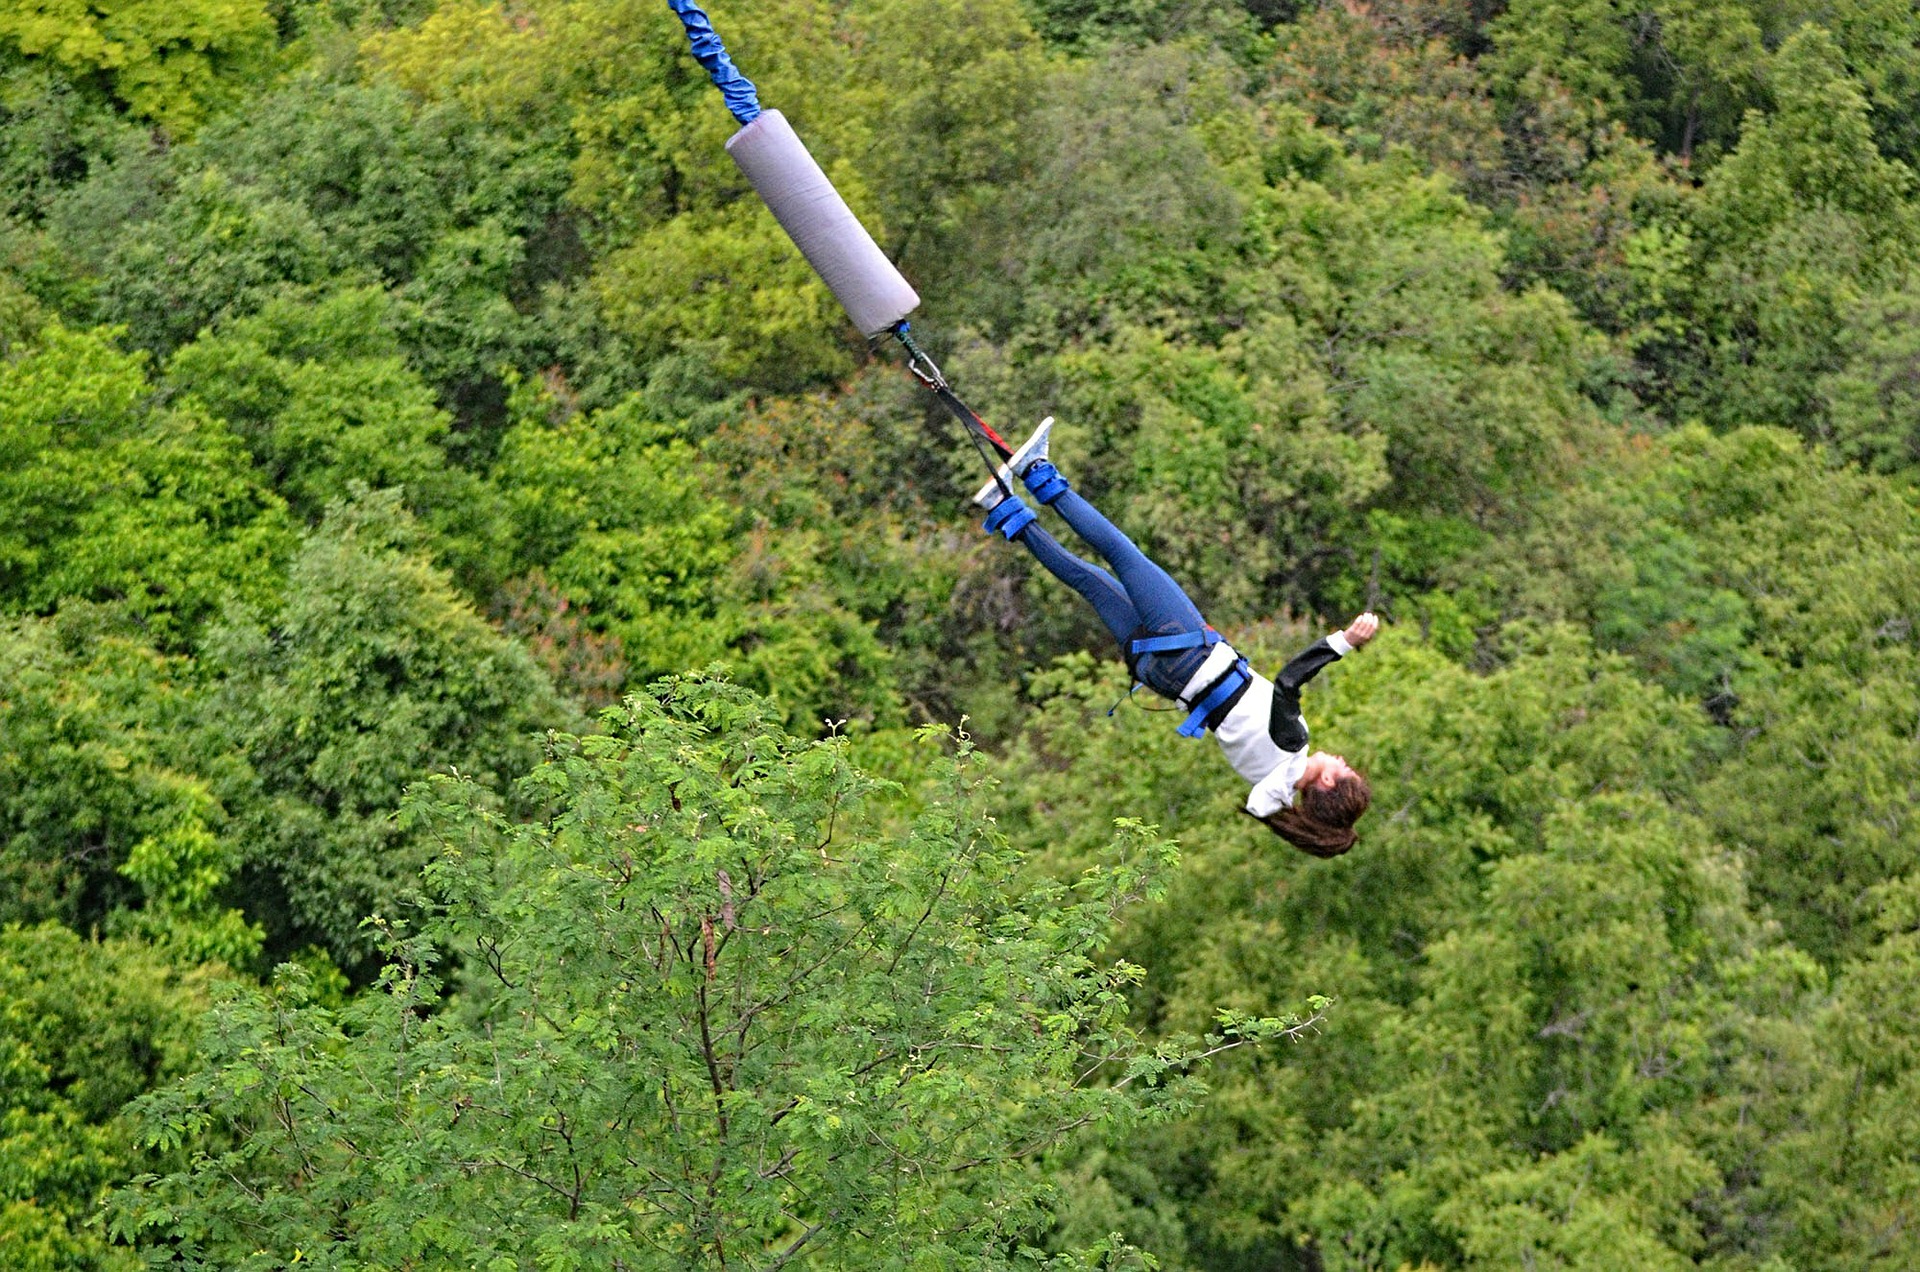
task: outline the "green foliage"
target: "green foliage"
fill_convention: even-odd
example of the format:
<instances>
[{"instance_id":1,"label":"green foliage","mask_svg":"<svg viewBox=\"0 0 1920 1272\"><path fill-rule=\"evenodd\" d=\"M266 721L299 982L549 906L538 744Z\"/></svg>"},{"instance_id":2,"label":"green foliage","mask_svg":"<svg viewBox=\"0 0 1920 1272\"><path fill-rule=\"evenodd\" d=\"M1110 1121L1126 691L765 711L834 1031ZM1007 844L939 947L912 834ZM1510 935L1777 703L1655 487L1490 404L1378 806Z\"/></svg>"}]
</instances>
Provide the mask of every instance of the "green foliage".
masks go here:
<instances>
[{"instance_id":1,"label":"green foliage","mask_svg":"<svg viewBox=\"0 0 1920 1272\"><path fill-rule=\"evenodd\" d=\"M877 785L847 764L843 743L786 737L765 703L719 681L666 680L610 717L607 737L554 737L524 790L547 810L540 822L508 822L469 779L442 778L415 790L406 817L440 847L428 879L436 899L377 986L340 1013L316 1006L290 968L272 989L225 999L202 1072L141 1106L148 1143L169 1146L237 1132L184 1170L143 1180L121 1198L117 1230L163 1237L172 1266L267 1267L298 1257L351 1262L715 1267L804 1257L833 1266L944 1268L1031 1265L1016 1243L1043 1213L1050 1189L1025 1160L1079 1125L1119 1131L1187 1108L1200 1055L1281 1036L1294 1022L1225 1015L1206 1036L1145 1046L1128 1027L1124 990L1139 970L1098 956L1113 916L1161 887L1175 855L1136 822L1121 826L1111 858L1071 884L1017 885L1022 858L995 831L966 758L937 760L938 730L922 736L945 795L899 833L871 827ZM438 1011L445 959L464 963L459 994Z\"/></svg>"},{"instance_id":2,"label":"green foliage","mask_svg":"<svg viewBox=\"0 0 1920 1272\"><path fill-rule=\"evenodd\" d=\"M153 936L186 964L217 959L244 966L258 949L259 934L222 903L221 887L238 861L234 846L219 833L226 819L203 776L190 738L195 718L186 660L165 657L125 636L88 632L85 612L69 612L57 621L17 621L0 630L0 676L8 688L0 700L0 880L4 880L0 922L16 923L58 919L79 928L137 929Z\"/></svg>"},{"instance_id":3,"label":"green foliage","mask_svg":"<svg viewBox=\"0 0 1920 1272\"><path fill-rule=\"evenodd\" d=\"M612 1266L768 1265L817 1223L787 1266L1164 1266L1167 1270L1683 1266L1737 1272L1914 1263L1913 966L1920 444L1913 429L1920 31L1910 2L1167 4L1154 0L721 0L727 42L922 293L926 344L1005 433L1054 413L1060 465L1268 666L1364 605L1398 628L1309 691L1315 734L1370 773L1376 800L1352 855L1309 862L1245 817L1219 758L1133 702L1086 607L971 520L979 457L889 355L866 349L723 153L732 125L659 0L296 0L278 4L36 1L0 14L0 916L0 942L0 1263L25 1266ZM144 1159L110 1107L179 1067L173 994L199 964L258 971L262 953L298 964L276 989L234 988L206 1023L215 1059L149 1106ZM1340 1002L1301 1049L1225 1055L1200 1106L1183 1061L1325 992ZM740 687L676 678L609 716L607 737L537 739L637 684L720 662ZM1003 784L984 788L909 724L965 718ZM113 1238L92 1217L101 1191L142 1169ZM1066 1068L1076 1048L1105 1040L1137 1065ZM1132 820L1174 827L1184 860Z\"/></svg>"},{"instance_id":4,"label":"green foliage","mask_svg":"<svg viewBox=\"0 0 1920 1272\"><path fill-rule=\"evenodd\" d=\"M1876 138L1881 149L1911 164L1920 159L1920 116L1914 111L1914 85L1920 77L1920 48L1915 44L1916 17L1911 7L1894 0L1854 0L1835 6L1790 6L1789 21L1817 22L1831 32L1846 55L1849 66L1867 92L1872 106Z\"/></svg>"},{"instance_id":5,"label":"green foliage","mask_svg":"<svg viewBox=\"0 0 1920 1272\"><path fill-rule=\"evenodd\" d=\"M1557 83L1536 83L1522 101L1501 103L1482 68L1457 54L1463 39L1450 11L1392 2L1362 7L1321 6L1281 32L1266 94L1307 111L1321 127L1340 133L1350 152L1371 157L1403 145L1431 169L1447 173L1475 202L1488 206L1506 235L1505 277L1510 284L1546 283L1566 297L1581 314L1610 332L1630 329L1634 282L1628 266L1637 230L1670 210L1685 192L1659 164L1654 149L1591 101Z\"/></svg>"},{"instance_id":6,"label":"green foliage","mask_svg":"<svg viewBox=\"0 0 1920 1272\"><path fill-rule=\"evenodd\" d=\"M1269 90L1276 99L1309 111L1318 125L1341 134L1355 151L1376 156L1388 145L1405 145L1435 167L1451 172L1470 189L1486 191L1503 165L1503 138L1492 103L1473 66L1455 54L1446 41L1416 27L1392 5L1365 7L1316 6L1276 33L1278 44L1270 70Z\"/></svg>"},{"instance_id":7,"label":"green foliage","mask_svg":"<svg viewBox=\"0 0 1920 1272\"><path fill-rule=\"evenodd\" d=\"M300 207L325 239L330 276L364 277L392 288L392 311L381 320L396 332L412 366L432 385L461 425L449 448L463 461L484 464L504 422L502 367L521 365L538 355L527 346L537 339L523 313L541 288L560 283L581 270L575 224L560 203L567 186L566 156L555 128L511 134L488 128L456 103L416 103L390 84L338 83L313 74L264 99L259 108L210 131L190 162L236 175L269 197Z\"/></svg>"},{"instance_id":8,"label":"green foliage","mask_svg":"<svg viewBox=\"0 0 1920 1272\"><path fill-rule=\"evenodd\" d=\"M1207 304L1182 309L1186 296L1141 297L1146 318L1086 347L1033 357L1023 380L1046 387L1045 407L1095 430L1084 444L1071 432L1062 445L1094 456L1068 469L1218 614L1230 617L1345 602L1361 593L1373 564L1350 547L1368 504L1421 518L1454 518L1484 530L1499 522L1501 509L1553 483L1596 422L1583 384L1602 351L1556 296L1541 289L1516 296L1500 286L1500 237L1440 178L1422 176L1406 162L1345 159L1290 109L1279 110L1262 150L1236 161L1246 206L1230 253L1204 256ZM1432 579L1418 575L1386 580L1390 593L1424 589ZM1128 298L1104 296L1101 302L1124 313Z\"/></svg>"},{"instance_id":9,"label":"green foliage","mask_svg":"<svg viewBox=\"0 0 1920 1272\"><path fill-rule=\"evenodd\" d=\"M651 361L684 349L704 364L702 369L714 384L747 381L790 392L850 369L852 352L842 329L846 315L764 208L742 199L712 216L683 215L644 232L632 245L610 254L597 281L597 298L611 327L631 341L640 357Z\"/></svg>"},{"instance_id":10,"label":"green foliage","mask_svg":"<svg viewBox=\"0 0 1920 1272\"><path fill-rule=\"evenodd\" d=\"M116 115L102 96L40 62L28 60L0 47L0 218L37 222L60 189L86 176L90 168L103 162L121 146L133 126Z\"/></svg>"},{"instance_id":11,"label":"green foliage","mask_svg":"<svg viewBox=\"0 0 1920 1272\"><path fill-rule=\"evenodd\" d=\"M1040 351L1144 322L1218 333L1226 262L1243 209L1228 173L1208 152L1208 135L1187 125L1195 115L1220 116L1215 130L1231 138L1235 125L1252 123L1243 104L1234 99L1226 67L1184 48L1154 48L1114 53L1100 63L1080 65L1052 78L1031 120L1026 148L1036 157L1031 175L1002 194L1004 226L989 217L982 228L987 246L1011 263L1004 292L997 279L969 276L958 304L1003 330L1012 329Z\"/></svg>"},{"instance_id":12,"label":"green foliage","mask_svg":"<svg viewBox=\"0 0 1920 1272\"><path fill-rule=\"evenodd\" d=\"M285 290L316 285L334 272L324 234L305 209L213 167L173 175L158 168L158 159L124 162L98 181L77 189L52 212L50 235L90 266L95 280L93 317L124 326L135 346L163 354L218 320L246 313Z\"/></svg>"},{"instance_id":13,"label":"green foliage","mask_svg":"<svg viewBox=\"0 0 1920 1272\"><path fill-rule=\"evenodd\" d=\"M1516 1169L1489 1173L1442 1211L1441 1220L1460 1225L1462 1252L1471 1260L1495 1266L1577 1268L1627 1265L1648 1269L1688 1269L1696 1266L1693 1256L1703 1243L1689 1205L1700 1190L1718 1182L1713 1166L1683 1146L1659 1141L1626 1154L1607 1137L1595 1134L1564 1153Z\"/></svg>"},{"instance_id":14,"label":"green foliage","mask_svg":"<svg viewBox=\"0 0 1920 1272\"><path fill-rule=\"evenodd\" d=\"M928 404L913 381L888 373L868 373L852 382L844 393L763 405L716 428L700 445L702 487L743 511L734 518L740 550L719 592L739 598L742 636L727 657L737 677L781 701L795 730L812 729L824 718L847 722L847 728L890 727L904 718L967 718L992 732L1016 709L1011 684L1028 649L1042 648L1085 618L1071 611L1027 615L1031 622L1015 624L1017 597L1006 574L1010 557L979 538L973 525L953 526L942 514L948 493L970 491L979 481L979 457L953 434L951 422L924 417Z\"/></svg>"},{"instance_id":15,"label":"green foliage","mask_svg":"<svg viewBox=\"0 0 1920 1272\"><path fill-rule=\"evenodd\" d=\"M98 1223L98 1207L108 1188L138 1167L160 1163L139 1150L132 1128L119 1116L122 1104L187 1070L192 1017L205 1005L198 977L185 979L137 941L87 941L55 923L31 927L0 926L0 1243L9 1267L25 1272L118 1272L140 1266L138 1257L126 1249L110 1247Z\"/></svg>"},{"instance_id":16,"label":"green foliage","mask_svg":"<svg viewBox=\"0 0 1920 1272\"><path fill-rule=\"evenodd\" d=\"M1518 542L1501 545L1468 570L1506 585L1508 610L1579 621L1634 655L1647 674L1696 696L1737 729L1735 750L1701 788L1704 812L1720 834L1749 851L1755 883L1799 946L1830 961L1857 951L1872 886L1903 874L1914 832L1901 811L1920 772L1909 729L1916 650L1910 613L1919 601L1912 565L1920 514L1909 491L1856 471L1834 468L1778 430L1747 430L1717 439L1696 428L1676 435L1669 445L1616 455Z\"/></svg>"},{"instance_id":17,"label":"green foliage","mask_svg":"<svg viewBox=\"0 0 1920 1272\"><path fill-rule=\"evenodd\" d=\"M1032 171L1027 139L1038 98L1051 78L1034 34L1014 0L866 0L851 10L860 56L858 72L873 103L884 113L864 166L873 185L879 216L892 233L884 245L911 277L947 283L962 306L967 288L953 267L954 259L976 251L983 228L997 219L995 204ZM930 304L940 304L945 297L930 292Z\"/></svg>"},{"instance_id":18,"label":"green foliage","mask_svg":"<svg viewBox=\"0 0 1920 1272\"><path fill-rule=\"evenodd\" d=\"M1908 203L1914 175L1903 163L1882 157L1874 144L1865 101L1832 38L1811 25L1794 34L1775 58L1776 112L1750 118L1738 146L1704 181L1687 229L1693 250L1689 280L1679 283L1675 300L1688 352L1669 366L1681 408L1724 427L1746 423L1781 424L1817 420L1817 378L1840 368L1836 337L1863 298L1898 281L1920 256L1920 227Z\"/></svg>"},{"instance_id":19,"label":"green foliage","mask_svg":"<svg viewBox=\"0 0 1920 1272\"><path fill-rule=\"evenodd\" d=\"M1259 27L1272 25L1304 7L1289 0L1204 0L1200 3L1173 3L1168 0L1027 0L1037 28L1053 44L1083 51L1094 51L1111 42L1152 43L1179 40L1209 39L1228 49L1250 56L1259 45L1252 37Z\"/></svg>"},{"instance_id":20,"label":"green foliage","mask_svg":"<svg viewBox=\"0 0 1920 1272\"><path fill-rule=\"evenodd\" d=\"M379 290L336 291L316 301L308 298L271 300L256 315L233 322L179 350L168 362L162 384L167 393L191 401L228 423L245 441L263 478L286 498L294 515L314 524L329 504L343 498L353 484L402 489L409 510L432 530L434 550L473 591L485 592L498 577L492 555L498 497L474 475L448 463L449 419L426 384L408 367L391 323L393 306Z\"/></svg>"},{"instance_id":21,"label":"green foliage","mask_svg":"<svg viewBox=\"0 0 1920 1272\"><path fill-rule=\"evenodd\" d=\"M448 4L415 29L380 35L367 46L377 64L432 102L454 102L509 129L564 127L574 147L570 201L590 218L581 235L594 254L592 282L573 303L597 307L610 332L644 363L678 361L711 397L737 382L787 392L844 377L858 356L842 313L723 153L731 123L686 57L684 35L668 10L639 0L610 5L556 2L531 6L539 21L516 21L494 5ZM842 193L885 247L901 254L932 296L957 272L959 227L989 211L1023 168L1023 127L1044 74L1033 35L1010 0L958 10L931 0L873 0L840 13L816 0L784 0L722 12L727 42L770 103L780 103Z\"/></svg>"},{"instance_id":22,"label":"green foliage","mask_svg":"<svg viewBox=\"0 0 1920 1272\"><path fill-rule=\"evenodd\" d=\"M1569 633L1515 631L1515 659L1493 675L1476 676L1391 636L1309 694L1309 717L1341 722L1321 739L1371 773L1376 798L1358 849L1334 862L1310 861L1229 808L1239 793L1219 779L1220 760L1151 718L1123 727L1101 718L1107 693L1062 673L1008 771L1073 774L1034 786L1033 804L1010 829L1050 827L1062 869L1091 850L1090 830L1116 808L1154 808L1193 837L1166 907L1131 919L1116 948L1151 969L1141 1008L1164 1028L1188 1027L1216 1002L1256 1013L1318 982L1340 986L1340 1005L1305 1065L1228 1064L1197 1119L1150 1134L1107 1175L1123 1190L1127 1170L1148 1169L1184 1223L1178 1267L1288 1266L1303 1241L1328 1268L1495 1264L1680 1266L1702 1247L1693 1206L1732 1169L1678 1122L1717 1081L1715 1035L1742 970L1767 947L1748 911L1737 862L1680 803L1710 728L1686 703L1652 694L1622 660L1600 656ZM1240 646L1274 657L1277 633L1260 632Z\"/></svg>"},{"instance_id":23,"label":"green foliage","mask_svg":"<svg viewBox=\"0 0 1920 1272\"><path fill-rule=\"evenodd\" d=\"M180 135L191 132L214 110L234 102L247 82L262 75L275 44L275 22L264 0L21 0L0 14L0 42L30 57L42 58L78 83L102 79L115 99L130 112Z\"/></svg>"},{"instance_id":24,"label":"green foliage","mask_svg":"<svg viewBox=\"0 0 1920 1272\"><path fill-rule=\"evenodd\" d=\"M827 499L792 485L793 463L817 441L822 448L847 447L827 431L848 421L789 410L752 418L714 438L710 449L726 472L697 458L694 446L649 418L645 401L637 398L611 410L556 420L541 418L554 404L529 393L522 403L531 415L508 432L493 479L506 494L515 560L533 567L597 629L618 640L634 680L722 659L735 667L741 681L778 698L795 727L815 726L823 717L897 723L890 660L873 629L912 581L898 579L899 533L881 524L856 527L845 539L821 531L836 511Z\"/></svg>"},{"instance_id":25,"label":"green foliage","mask_svg":"<svg viewBox=\"0 0 1920 1272\"><path fill-rule=\"evenodd\" d=\"M119 602L162 644L179 647L228 599L259 601L272 594L292 536L279 498L256 481L238 437L192 406L156 407L140 355L120 352L109 333L76 333L55 325L44 331L39 348L0 367L0 603L7 610L47 612L65 598Z\"/></svg>"},{"instance_id":26,"label":"green foliage","mask_svg":"<svg viewBox=\"0 0 1920 1272\"><path fill-rule=\"evenodd\" d=\"M1620 4L1573 0L1523 0L1500 11L1481 34L1494 45L1483 62L1490 80L1525 113L1567 95L1583 109L1591 105L1688 163L1711 163L1733 148L1751 124L1750 110L1789 109L1797 72L1779 62L1779 51L1810 32L1841 54L1872 109L1872 133L1883 150L1911 161L1915 154L1916 119L1910 87L1916 75L1916 20L1912 7L1897 0L1853 0L1835 5L1754 3L1736 0L1704 5L1659 2Z\"/></svg>"},{"instance_id":27,"label":"green foliage","mask_svg":"<svg viewBox=\"0 0 1920 1272\"><path fill-rule=\"evenodd\" d=\"M1810 1024L1826 1042L1819 1066L1801 1066L1805 1119L1767 1146L1769 1163L1777 1174L1783 1211L1795 1217L1781 1243L1787 1256L1803 1266L1844 1266L1875 1258L1904 1263L1920 1254L1911 1230L1920 1164L1915 1148L1914 1092L1920 1088L1920 1057L1904 1024L1915 1007L1920 955L1920 892L1912 875L1878 890L1877 940L1836 979L1833 999Z\"/></svg>"},{"instance_id":28,"label":"green foliage","mask_svg":"<svg viewBox=\"0 0 1920 1272\"><path fill-rule=\"evenodd\" d=\"M493 5L449 4L415 31L383 35L370 46L375 57L417 91L494 116L553 121L570 131L575 152L570 199L593 218L598 259L587 295L574 302L597 305L612 329L648 361L684 351L698 360L709 383L741 379L788 390L844 373L852 362L842 314L758 202L721 147L732 124L685 53L685 38L670 10L638 0L587 4L560 1L536 6L540 22L514 22ZM859 109L845 45L832 37L834 17L818 0L787 0L726 13L727 39L770 101L782 101L845 196L863 213L872 210L857 172L844 156L862 151L870 134Z\"/></svg>"},{"instance_id":29,"label":"green foliage","mask_svg":"<svg viewBox=\"0 0 1920 1272\"><path fill-rule=\"evenodd\" d=\"M247 757L251 768L220 793L235 817L234 839L245 846L248 888L275 954L317 942L345 967L364 971L378 940L361 922L374 913L390 915L425 860L425 848L396 825L392 816L407 785L430 772L452 769L497 792L531 761L536 730L569 724L573 717L531 655L481 620L417 549L418 533L395 492L358 491L331 506L321 526L309 534L290 567L285 596L268 612L237 611L208 637L205 664L218 681L209 694L215 743Z\"/></svg>"},{"instance_id":30,"label":"green foliage","mask_svg":"<svg viewBox=\"0 0 1920 1272\"><path fill-rule=\"evenodd\" d=\"M1742 109L1759 98L1767 53L1766 36L1785 33L1763 31L1764 8L1738 0L1685 3L1657 0L1631 6L1604 0L1523 0L1510 6L1490 26L1492 72L1505 91L1523 96L1541 93L1550 84L1564 84L1577 100L1599 102L1608 112L1684 158L1725 145L1738 130Z\"/></svg>"},{"instance_id":31,"label":"green foliage","mask_svg":"<svg viewBox=\"0 0 1920 1272\"><path fill-rule=\"evenodd\" d=\"M1910 281L1894 292L1867 298L1853 309L1837 336L1842 365L1816 383L1819 417L1825 421L1824 437L1845 458L1873 471L1911 473L1920 463L1920 375L1920 346L1917 342L1916 302L1920 297Z\"/></svg>"},{"instance_id":32,"label":"green foliage","mask_svg":"<svg viewBox=\"0 0 1920 1272\"><path fill-rule=\"evenodd\" d=\"M540 358L539 339L520 309L581 270L576 227L557 205L567 185L565 157L547 132L515 138L492 133L456 103L417 103L392 85L343 84L315 72L263 98L257 108L210 125L194 143L157 155L132 155L57 200L49 219L49 243L87 274L86 316L125 325L136 345L167 355L211 325L224 326L272 305L267 325L284 330L291 309L311 305L325 287L385 287L390 295L376 321L392 331L408 361L456 418L447 446L456 458L480 466L490 457L504 423L505 369Z\"/></svg>"}]
</instances>

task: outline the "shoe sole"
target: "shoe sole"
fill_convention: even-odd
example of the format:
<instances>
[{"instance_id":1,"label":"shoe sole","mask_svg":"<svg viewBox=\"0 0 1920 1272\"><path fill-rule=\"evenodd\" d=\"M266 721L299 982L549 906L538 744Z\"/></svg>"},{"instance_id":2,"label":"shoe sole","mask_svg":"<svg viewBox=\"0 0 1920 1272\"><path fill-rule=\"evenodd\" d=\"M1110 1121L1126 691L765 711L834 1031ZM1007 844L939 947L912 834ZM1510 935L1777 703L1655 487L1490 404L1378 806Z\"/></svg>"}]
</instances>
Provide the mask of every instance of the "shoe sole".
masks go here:
<instances>
[{"instance_id":1,"label":"shoe sole","mask_svg":"<svg viewBox=\"0 0 1920 1272\"><path fill-rule=\"evenodd\" d=\"M1029 437L997 471L996 477L984 484L971 500L975 505L989 509L998 504L1003 486L1011 490L1015 481L1034 462L1046 458L1054 417L1049 416L1044 418Z\"/></svg>"}]
</instances>

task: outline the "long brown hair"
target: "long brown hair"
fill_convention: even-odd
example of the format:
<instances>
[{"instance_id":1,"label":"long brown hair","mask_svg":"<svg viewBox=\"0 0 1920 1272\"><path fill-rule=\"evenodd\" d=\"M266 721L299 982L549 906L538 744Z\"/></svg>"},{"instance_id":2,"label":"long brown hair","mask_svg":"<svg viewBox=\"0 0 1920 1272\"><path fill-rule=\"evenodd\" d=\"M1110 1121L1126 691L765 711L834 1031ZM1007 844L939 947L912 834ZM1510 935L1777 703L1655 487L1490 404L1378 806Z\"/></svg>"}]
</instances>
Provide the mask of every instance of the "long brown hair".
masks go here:
<instances>
[{"instance_id":1,"label":"long brown hair","mask_svg":"<svg viewBox=\"0 0 1920 1272\"><path fill-rule=\"evenodd\" d=\"M1274 832L1304 852L1324 859L1346 853L1357 840L1353 825L1370 806L1371 790L1365 778L1355 773L1340 778L1330 789L1311 783L1297 793L1294 804L1263 819Z\"/></svg>"}]
</instances>

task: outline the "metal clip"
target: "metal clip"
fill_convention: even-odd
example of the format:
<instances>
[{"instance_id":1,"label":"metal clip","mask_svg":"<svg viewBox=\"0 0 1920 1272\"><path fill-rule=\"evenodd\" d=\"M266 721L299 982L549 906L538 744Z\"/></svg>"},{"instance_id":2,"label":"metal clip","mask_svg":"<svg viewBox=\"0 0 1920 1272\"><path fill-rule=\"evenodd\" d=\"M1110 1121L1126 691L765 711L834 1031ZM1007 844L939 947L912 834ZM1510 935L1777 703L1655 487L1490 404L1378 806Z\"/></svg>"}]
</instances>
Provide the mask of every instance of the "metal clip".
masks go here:
<instances>
[{"instance_id":1,"label":"metal clip","mask_svg":"<svg viewBox=\"0 0 1920 1272\"><path fill-rule=\"evenodd\" d=\"M894 328L892 332L909 354L907 369L929 387L938 391L948 390L950 386L943 373L934 361L917 343L911 336L909 325L903 321Z\"/></svg>"}]
</instances>

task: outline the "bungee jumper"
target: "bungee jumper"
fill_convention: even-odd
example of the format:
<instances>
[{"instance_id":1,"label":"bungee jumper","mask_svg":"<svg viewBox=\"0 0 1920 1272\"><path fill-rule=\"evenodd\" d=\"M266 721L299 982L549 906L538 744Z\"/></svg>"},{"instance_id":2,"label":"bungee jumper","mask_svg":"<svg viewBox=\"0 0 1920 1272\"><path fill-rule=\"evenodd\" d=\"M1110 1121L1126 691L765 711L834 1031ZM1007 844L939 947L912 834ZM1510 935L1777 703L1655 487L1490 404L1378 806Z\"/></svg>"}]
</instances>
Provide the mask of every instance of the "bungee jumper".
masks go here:
<instances>
[{"instance_id":1,"label":"bungee jumper","mask_svg":"<svg viewBox=\"0 0 1920 1272\"><path fill-rule=\"evenodd\" d=\"M1051 574L1086 599L1115 639L1135 680L1188 712L1178 731L1188 738L1211 732L1236 772L1252 785L1242 809L1304 852L1326 858L1346 852L1356 840L1353 824L1371 804L1370 786L1340 755L1308 751L1308 730L1300 710L1300 688L1324 667L1371 641L1378 629L1378 617L1367 611L1296 656L1271 680L1257 672L1204 618L1180 586L1066 481L1049 459L1050 416L973 498L987 513L985 529L1023 546ZM1038 524L1037 514L1007 488L1016 477L1035 500L1058 514L1111 568L1109 572L1071 553Z\"/></svg>"},{"instance_id":2,"label":"bungee jumper","mask_svg":"<svg viewBox=\"0 0 1920 1272\"><path fill-rule=\"evenodd\" d=\"M1352 825L1371 803L1368 782L1339 755L1308 751L1308 731L1299 707L1300 688L1321 669L1373 639L1379 620L1369 611L1299 654L1271 680L1259 673L1206 622L1179 585L1065 480L1049 459L1050 416L1016 450L965 404L912 335L908 317L919 304L918 294L874 242L779 111L761 109L755 87L733 63L696 0L667 0L686 30L695 57L706 70L741 127L725 145L785 231L868 338L892 335L908 353L907 367L963 426L994 474L973 498L987 512L984 528L1026 548L1045 569L1085 599L1110 631L1135 679L1188 712L1179 734L1196 738L1211 732L1236 772L1252 785L1242 809L1304 852L1326 858L1346 852L1356 840ZM1051 508L1112 568L1110 572L1071 553L1038 524L1037 514L1013 492L1016 481L1042 506Z\"/></svg>"}]
</instances>

